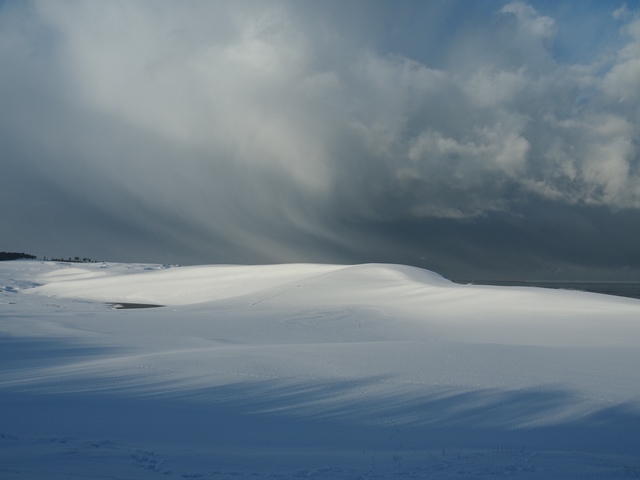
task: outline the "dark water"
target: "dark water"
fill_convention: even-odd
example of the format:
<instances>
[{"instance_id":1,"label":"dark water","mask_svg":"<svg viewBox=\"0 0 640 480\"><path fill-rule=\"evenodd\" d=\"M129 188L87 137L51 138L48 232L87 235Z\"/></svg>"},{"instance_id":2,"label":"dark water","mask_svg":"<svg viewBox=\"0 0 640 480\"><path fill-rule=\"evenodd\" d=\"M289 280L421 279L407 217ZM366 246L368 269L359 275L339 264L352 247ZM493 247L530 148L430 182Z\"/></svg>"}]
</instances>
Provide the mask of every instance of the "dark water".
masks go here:
<instances>
[{"instance_id":1,"label":"dark water","mask_svg":"<svg viewBox=\"0 0 640 480\"><path fill-rule=\"evenodd\" d=\"M521 286L573 290L605 294L640 299L640 281L635 282L587 282L565 281L475 281L471 282L457 282L460 283L471 283L479 285L514 286Z\"/></svg>"}]
</instances>

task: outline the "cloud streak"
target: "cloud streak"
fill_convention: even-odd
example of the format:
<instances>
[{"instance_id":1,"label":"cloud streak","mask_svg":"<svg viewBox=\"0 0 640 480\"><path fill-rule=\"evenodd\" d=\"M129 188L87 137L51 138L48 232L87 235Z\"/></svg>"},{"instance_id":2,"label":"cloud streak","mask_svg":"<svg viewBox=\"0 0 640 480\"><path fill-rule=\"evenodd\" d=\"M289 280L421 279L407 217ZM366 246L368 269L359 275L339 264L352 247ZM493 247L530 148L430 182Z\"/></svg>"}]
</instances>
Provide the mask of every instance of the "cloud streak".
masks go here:
<instances>
[{"instance_id":1,"label":"cloud streak","mask_svg":"<svg viewBox=\"0 0 640 480\"><path fill-rule=\"evenodd\" d=\"M113 245L98 250L103 254L142 251L146 242L154 245L147 253L171 259L170 249L186 250L185 261L298 261L303 260L336 261L381 257L388 248L404 248L401 243L361 247L362 225L376 225L381 237L396 237L386 231L404 222L475 222L477 229L496 215L517 218L537 205L629 211L640 209L639 138L640 124L640 16L622 6L601 20L620 28L618 44L580 63L559 59L554 42L564 26L526 2L501 3L469 13L465 2L400 3L395 7L375 1L367 14L340 10L335 3L307 6L291 2L136 2L8 1L0 9L0 64L4 72L0 87L5 106L0 116L0 132L7 151L2 157L3 214L16 222L6 237L17 243L29 236L34 220L58 235L56 249L71 241L53 226L57 219L94 246L109 237ZM441 30L418 47L410 43L417 33L406 12L414 12ZM407 239L410 256L418 247Z\"/></svg>"}]
</instances>

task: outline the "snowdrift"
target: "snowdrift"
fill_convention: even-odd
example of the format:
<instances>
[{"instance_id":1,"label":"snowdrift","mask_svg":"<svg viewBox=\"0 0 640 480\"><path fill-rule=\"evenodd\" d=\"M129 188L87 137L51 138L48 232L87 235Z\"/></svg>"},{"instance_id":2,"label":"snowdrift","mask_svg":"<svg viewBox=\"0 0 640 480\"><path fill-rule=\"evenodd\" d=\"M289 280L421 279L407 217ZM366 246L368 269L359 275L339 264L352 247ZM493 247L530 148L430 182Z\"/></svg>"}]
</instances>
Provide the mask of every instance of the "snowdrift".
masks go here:
<instances>
[{"instance_id":1,"label":"snowdrift","mask_svg":"<svg viewBox=\"0 0 640 480\"><path fill-rule=\"evenodd\" d=\"M398 265L297 265L176 267L130 264L70 264L18 261L0 264L0 457L0 475L12 478L92 476L96 478L221 478L292 477L333 478L493 477L507 473L525 478L623 478L640 472L640 447L635 437L640 424L640 300L557 290L457 285L429 271ZM164 307L144 310L113 310L114 303L156 304Z\"/></svg>"}]
</instances>

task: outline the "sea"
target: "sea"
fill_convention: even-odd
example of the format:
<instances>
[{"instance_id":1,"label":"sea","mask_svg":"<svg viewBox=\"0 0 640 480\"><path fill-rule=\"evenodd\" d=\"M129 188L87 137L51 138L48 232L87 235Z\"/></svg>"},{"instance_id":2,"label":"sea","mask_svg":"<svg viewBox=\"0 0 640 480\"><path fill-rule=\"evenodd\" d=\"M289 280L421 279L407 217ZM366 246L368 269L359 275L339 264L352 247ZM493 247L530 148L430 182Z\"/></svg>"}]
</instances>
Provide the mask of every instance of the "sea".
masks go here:
<instances>
[{"instance_id":1,"label":"sea","mask_svg":"<svg viewBox=\"0 0 640 480\"><path fill-rule=\"evenodd\" d=\"M582 282L574 281L541 281L489 280L475 280L467 282L456 282L459 283L472 283L478 285L517 286L535 287L557 289L584 291L588 292L619 296L640 299L640 281L599 282L595 281Z\"/></svg>"}]
</instances>

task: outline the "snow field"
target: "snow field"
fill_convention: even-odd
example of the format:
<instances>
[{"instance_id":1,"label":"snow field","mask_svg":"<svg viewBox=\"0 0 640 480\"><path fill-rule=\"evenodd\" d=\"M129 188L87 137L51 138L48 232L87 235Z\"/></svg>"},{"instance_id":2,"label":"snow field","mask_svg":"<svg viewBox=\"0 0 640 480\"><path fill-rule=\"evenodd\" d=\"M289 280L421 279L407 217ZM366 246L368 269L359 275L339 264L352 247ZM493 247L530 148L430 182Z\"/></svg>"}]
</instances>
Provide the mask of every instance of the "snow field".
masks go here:
<instances>
[{"instance_id":1,"label":"snow field","mask_svg":"<svg viewBox=\"0 0 640 480\"><path fill-rule=\"evenodd\" d=\"M48 478L70 478L81 473L86 478L295 478L378 478L518 476L524 478L634 478L640 467L640 447L636 437L640 421L640 301L602 295L540 289L456 285L429 271L394 265L304 265L172 267L118 264L72 265L21 261L0 263L0 459L0 477L31 478L47 471ZM107 303L151 303L166 307L136 310L115 310Z\"/></svg>"}]
</instances>

